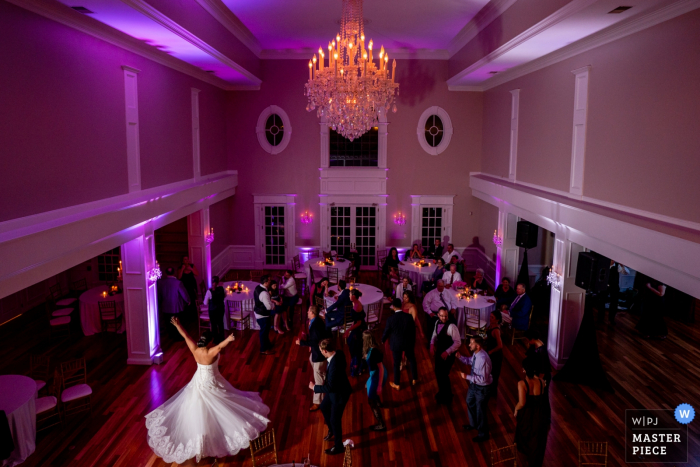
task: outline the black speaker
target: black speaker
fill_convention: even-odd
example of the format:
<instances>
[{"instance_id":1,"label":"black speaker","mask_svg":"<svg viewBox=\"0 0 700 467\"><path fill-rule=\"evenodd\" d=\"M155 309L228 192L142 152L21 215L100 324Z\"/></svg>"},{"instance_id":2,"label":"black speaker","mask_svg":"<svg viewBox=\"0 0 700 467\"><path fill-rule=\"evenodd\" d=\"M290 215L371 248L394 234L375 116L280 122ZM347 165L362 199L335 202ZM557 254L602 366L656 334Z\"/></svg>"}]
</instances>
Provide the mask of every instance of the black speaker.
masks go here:
<instances>
[{"instance_id":1,"label":"black speaker","mask_svg":"<svg viewBox=\"0 0 700 467\"><path fill-rule=\"evenodd\" d=\"M610 260L603 256L593 252L579 252L575 281L575 285L590 292L598 293L607 290L610 270Z\"/></svg>"},{"instance_id":2,"label":"black speaker","mask_svg":"<svg viewBox=\"0 0 700 467\"><path fill-rule=\"evenodd\" d=\"M527 221L518 221L517 224L516 245L525 249L529 249L533 248L537 246L538 238L538 226Z\"/></svg>"}]
</instances>

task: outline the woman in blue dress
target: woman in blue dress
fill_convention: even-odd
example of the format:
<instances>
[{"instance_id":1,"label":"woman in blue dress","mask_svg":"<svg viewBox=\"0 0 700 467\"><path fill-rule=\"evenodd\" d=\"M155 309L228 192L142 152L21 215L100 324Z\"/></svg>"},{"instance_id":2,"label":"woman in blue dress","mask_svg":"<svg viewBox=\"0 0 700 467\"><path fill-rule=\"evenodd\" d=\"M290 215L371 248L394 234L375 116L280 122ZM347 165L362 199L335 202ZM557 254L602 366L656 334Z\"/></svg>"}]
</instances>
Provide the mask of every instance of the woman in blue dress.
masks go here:
<instances>
[{"instance_id":1,"label":"woman in blue dress","mask_svg":"<svg viewBox=\"0 0 700 467\"><path fill-rule=\"evenodd\" d=\"M362 333L367 329L367 325L365 321L366 316L362 304L359 299L363 294L357 289L350 291L350 299L352 303L352 325L347 333L347 342L351 357L350 376L360 376L364 371L367 365L363 358L363 353Z\"/></svg>"},{"instance_id":2,"label":"woman in blue dress","mask_svg":"<svg viewBox=\"0 0 700 467\"><path fill-rule=\"evenodd\" d=\"M366 361L369 368L369 377L366 383L368 401L377 423L369 428L373 431L385 431L386 427L384 421L381 411L381 399L382 389L386 382L387 376L383 362L383 355L376 340L370 330L365 330L362 335L363 352L363 359Z\"/></svg>"}]
</instances>

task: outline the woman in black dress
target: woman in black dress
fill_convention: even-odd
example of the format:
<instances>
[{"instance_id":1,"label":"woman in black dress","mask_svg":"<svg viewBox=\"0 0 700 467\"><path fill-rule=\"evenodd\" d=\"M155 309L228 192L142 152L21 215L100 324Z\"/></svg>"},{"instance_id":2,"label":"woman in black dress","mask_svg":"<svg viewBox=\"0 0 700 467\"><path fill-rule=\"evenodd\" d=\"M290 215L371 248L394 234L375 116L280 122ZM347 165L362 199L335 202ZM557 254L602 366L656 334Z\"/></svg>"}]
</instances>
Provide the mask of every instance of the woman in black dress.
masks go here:
<instances>
[{"instance_id":1,"label":"woman in black dress","mask_svg":"<svg viewBox=\"0 0 700 467\"><path fill-rule=\"evenodd\" d=\"M652 338L665 339L668 334L667 326L663 317L666 286L662 283L650 278L645 283L640 293L641 315L636 328L645 338Z\"/></svg>"},{"instance_id":2,"label":"woman in black dress","mask_svg":"<svg viewBox=\"0 0 700 467\"><path fill-rule=\"evenodd\" d=\"M346 335L347 342L351 357L350 372L351 376L358 376L362 374L367 365L366 361L362 357L363 348L362 347L362 334L367 329L367 325L365 321L366 315L363 309L363 306L359 299L363 294L357 289L353 289L350 293L350 299L352 303L352 319L353 323Z\"/></svg>"},{"instance_id":3,"label":"woman in black dress","mask_svg":"<svg viewBox=\"0 0 700 467\"><path fill-rule=\"evenodd\" d=\"M515 441L518 450L525 455L529 467L542 467L550 424L550 415L546 395L545 383L536 373L538 364L531 358L526 358L523 362L523 369L526 379L518 382L518 392L519 400L514 412L516 423Z\"/></svg>"},{"instance_id":4,"label":"woman in black dress","mask_svg":"<svg viewBox=\"0 0 700 467\"><path fill-rule=\"evenodd\" d=\"M190 303L187 307L187 310L196 309L197 291L197 282L196 277L198 276L198 272L194 264L190 262L188 257L186 256L182 258L182 265L178 270L177 277L183 284L188 293L190 299Z\"/></svg>"},{"instance_id":5,"label":"woman in black dress","mask_svg":"<svg viewBox=\"0 0 700 467\"><path fill-rule=\"evenodd\" d=\"M403 264L400 259L396 248L392 247L389 252L388 256L386 257L383 269L384 274L388 275L391 267L398 269L400 264Z\"/></svg>"},{"instance_id":6,"label":"woman in black dress","mask_svg":"<svg viewBox=\"0 0 700 467\"><path fill-rule=\"evenodd\" d=\"M491 360L492 365L492 369L491 373L493 380L491 387L491 396L497 396L498 383L502 367L503 357L503 343L502 343L500 326L502 322L502 316L500 310L495 310L491 312L489 325L486 331L487 335L485 343L487 352Z\"/></svg>"}]
</instances>

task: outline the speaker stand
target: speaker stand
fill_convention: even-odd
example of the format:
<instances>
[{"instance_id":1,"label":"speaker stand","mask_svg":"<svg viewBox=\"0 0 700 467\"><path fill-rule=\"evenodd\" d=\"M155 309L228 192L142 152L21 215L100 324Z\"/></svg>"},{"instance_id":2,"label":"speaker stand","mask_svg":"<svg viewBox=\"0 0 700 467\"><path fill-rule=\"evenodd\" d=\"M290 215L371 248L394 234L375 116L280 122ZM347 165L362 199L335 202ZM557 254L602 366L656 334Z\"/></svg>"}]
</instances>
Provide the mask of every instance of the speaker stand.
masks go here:
<instances>
[{"instance_id":1,"label":"speaker stand","mask_svg":"<svg viewBox=\"0 0 700 467\"><path fill-rule=\"evenodd\" d=\"M564 367L554 376L553 380L573 383L583 385L613 393L614 391L602 366L599 354L592 302L595 295L587 292L585 302L583 319L574 345L570 355Z\"/></svg>"}]
</instances>

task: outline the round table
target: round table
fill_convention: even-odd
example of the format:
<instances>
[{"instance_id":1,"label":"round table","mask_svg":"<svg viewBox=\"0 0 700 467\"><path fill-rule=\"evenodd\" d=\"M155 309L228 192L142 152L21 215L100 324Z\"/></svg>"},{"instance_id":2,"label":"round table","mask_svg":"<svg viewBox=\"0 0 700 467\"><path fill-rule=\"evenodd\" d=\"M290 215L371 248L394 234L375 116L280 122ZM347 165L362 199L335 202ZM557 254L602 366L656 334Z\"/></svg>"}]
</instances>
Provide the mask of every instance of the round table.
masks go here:
<instances>
[{"instance_id":1,"label":"round table","mask_svg":"<svg viewBox=\"0 0 700 467\"><path fill-rule=\"evenodd\" d=\"M338 279L343 280L346 278L347 272L352 263L348 260L342 260L344 261L337 260L334 262L334 266L326 266L325 263L319 264L320 258L313 258L306 261L304 264L305 271L307 275L307 284L311 286L311 276L310 269L313 270L314 281L317 282L324 277L328 277L327 267L338 269Z\"/></svg>"},{"instance_id":2,"label":"round table","mask_svg":"<svg viewBox=\"0 0 700 467\"><path fill-rule=\"evenodd\" d=\"M35 407L36 387L35 381L29 377L18 375L2 375L0 379L0 409L6 413L15 448L8 459L3 461L2 466L14 466L20 464L35 451L36 437L36 411Z\"/></svg>"},{"instance_id":3,"label":"round table","mask_svg":"<svg viewBox=\"0 0 700 467\"><path fill-rule=\"evenodd\" d=\"M480 320L479 326L483 329L487 328L489 324L490 314L495 308L495 297L491 296L485 296L477 295L476 298L465 299L461 298L456 299L457 305L457 310L458 326L462 339L466 339L466 329L467 319L466 310L479 310ZM475 328L477 324L475 321L474 323L469 323Z\"/></svg>"},{"instance_id":4,"label":"round table","mask_svg":"<svg viewBox=\"0 0 700 467\"><path fill-rule=\"evenodd\" d=\"M79 300L81 324L83 332L86 336L102 332L102 326L98 302L103 301L116 301L117 312L123 314L124 310L123 304L124 302L124 294L120 293L110 296L103 297L103 292L108 292L109 288L106 284L89 289L81 294ZM122 320L122 324L119 332L124 332L124 320Z\"/></svg>"},{"instance_id":5,"label":"round table","mask_svg":"<svg viewBox=\"0 0 700 467\"><path fill-rule=\"evenodd\" d=\"M221 284L225 289L228 287L233 287L235 284L242 285L248 289L247 291L239 292L232 291L231 293L227 293L225 300L233 302L249 302L248 305L250 310L250 329L256 330L260 329L254 314L252 310L254 306L254 298L253 294L255 289L260 283L253 281L231 281L229 282L224 282ZM229 330L229 319L225 318L224 321L224 328Z\"/></svg>"},{"instance_id":6,"label":"round table","mask_svg":"<svg viewBox=\"0 0 700 467\"><path fill-rule=\"evenodd\" d=\"M427 266L420 267L417 260L409 261L403 261L404 264L399 264L399 270L401 271L408 272L409 276L416 287L413 289L416 291L416 295L422 291L422 285L424 281L431 281L433 274L437 268L436 260L429 259L425 259Z\"/></svg>"}]
</instances>

